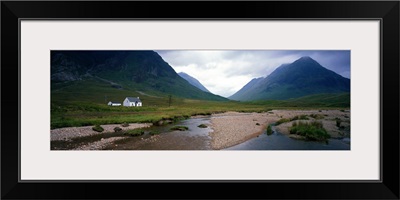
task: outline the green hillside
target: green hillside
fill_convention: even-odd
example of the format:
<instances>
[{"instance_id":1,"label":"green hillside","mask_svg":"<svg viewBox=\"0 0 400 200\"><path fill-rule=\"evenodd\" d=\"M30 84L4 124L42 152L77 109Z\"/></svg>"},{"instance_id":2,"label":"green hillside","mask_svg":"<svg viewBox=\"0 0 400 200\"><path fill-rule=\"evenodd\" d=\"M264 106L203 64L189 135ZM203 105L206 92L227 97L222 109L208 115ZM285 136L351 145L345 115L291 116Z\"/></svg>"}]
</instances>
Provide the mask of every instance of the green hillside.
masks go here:
<instances>
[{"instance_id":1,"label":"green hillside","mask_svg":"<svg viewBox=\"0 0 400 200\"><path fill-rule=\"evenodd\" d=\"M227 101L226 98L203 91L190 84L182 78L154 51L52 51L51 70L51 84L52 98L57 99L63 99L65 95L70 97L69 100L76 101L86 101L97 102L104 101L104 95L131 96L144 96L135 92L140 91L146 93L151 93L157 96L163 96L172 95L184 98L195 99L221 101ZM59 93L63 94L59 97Z\"/></svg>"}]
</instances>

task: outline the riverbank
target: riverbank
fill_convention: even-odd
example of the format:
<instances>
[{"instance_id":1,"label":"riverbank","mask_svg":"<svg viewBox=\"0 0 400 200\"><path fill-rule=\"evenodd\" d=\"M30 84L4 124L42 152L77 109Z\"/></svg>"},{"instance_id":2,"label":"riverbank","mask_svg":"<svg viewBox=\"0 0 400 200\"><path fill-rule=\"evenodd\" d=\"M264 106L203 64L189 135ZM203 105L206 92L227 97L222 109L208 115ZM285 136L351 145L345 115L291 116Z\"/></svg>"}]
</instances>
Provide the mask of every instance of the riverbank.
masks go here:
<instances>
[{"instance_id":1,"label":"riverbank","mask_svg":"<svg viewBox=\"0 0 400 200\"><path fill-rule=\"evenodd\" d=\"M256 137L265 132L268 125L276 123L280 121L285 121L273 127L279 132L291 138L302 139L288 132L293 123L300 120L305 121L319 120L332 138L350 138L350 111L342 110L274 110L266 112L259 113L253 112L228 112L209 115L193 116L189 119L175 122L177 123L167 124L160 126L153 126L149 123L131 123L128 127L124 127L120 124L101 125L105 130L100 133L92 130L93 126L61 128L51 130L52 150L100 150L104 149L111 150L216 150L225 149L242 143ZM157 135L148 134L149 130L143 136L137 137L129 137L122 134L124 130L151 127L151 131L158 133ZM178 125L190 127L188 131L171 131L170 128ZM117 133L113 132L115 127L119 127L123 131ZM200 128L201 123L210 126L207 128Z\"/></svg>"},{"instance_id":2,"label":"riverbank","mask_svg":"<svg viewBox=\"0 0 400 200\"><path fill-rule=\"evenodd\" d=\"M277 116L269 113L247 113L229 112L219 114L213 114L211 118L211 128L214 130L209 134L211 137L211 147L215 150L222 149L239 144L243 142L252 138L256 137L264 132L269 124L273 123L279 119Z\"/></svg>"},{"instance_id":3,"label":"riverbank","mask_svg":"<svg viewBox=\"0 0 400 200\"><path fill-rule=\"evenodd\" d=\"M120 124L115 124L101 125L101 127L105 130L101 132L97 132L93 130L92 129L93 126L73 127L60 128L51 130L50 135L51 141L68 141L72 139L72 138L76 138L96 135L110 132L114 132L114 128L117 127L121 128L123 130L128 130L133 129L150 127L153 124L147 123L130 123L129 126L124 127Z\"/></svg>"}]
</instances>

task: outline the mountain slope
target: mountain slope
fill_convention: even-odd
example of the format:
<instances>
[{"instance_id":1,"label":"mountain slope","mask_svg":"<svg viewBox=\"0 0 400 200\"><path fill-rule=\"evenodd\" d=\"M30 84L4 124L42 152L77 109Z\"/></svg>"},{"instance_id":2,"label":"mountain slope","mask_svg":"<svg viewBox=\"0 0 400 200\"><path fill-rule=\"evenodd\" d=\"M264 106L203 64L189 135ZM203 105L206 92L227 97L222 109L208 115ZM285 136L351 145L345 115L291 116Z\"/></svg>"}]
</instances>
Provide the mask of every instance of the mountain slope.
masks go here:
<instances>
[{"instance_id":1,"label":"mountain slope","mask_svg":"<svg viewBox=\"0 0 400 200\"><path fill-rule=\"evenodd\" d=\"M258 84L257 83L263 80L262 76L261 78L255 78L253 79L244 86L237 92L228 98L234 100L239 100L243 98L247 93L249 91L251 91L254 86Z\"/></svg>"},{"instance_id":2,"label":"mountain slope","mask_svg":"<svg viewBox=\"0 0 400 200\"><path fill-rule=\"evenodd\" d=\"M230 97L230 99L243 101L262 100L274 99L278 100L301 97L308 95L326 93L331 93L350 92L350 80L339 75L332 71L325 68L310 57L303 57L290 64L286 64L282 65L275 70L268 76L258 81L245 90L242 89Z\"/></svg>"},{"instance_id":3,"label":"mountain slope","mask_svg":"<svg viewBox=\"0 0 400 200\"><path fill-rule=\"evenodd\" d=\"M181 72L177 74L179 75L179 76L183 78L187 81L192 85L196 87L205 92L211 92L201 84L198 80L191 76L183 72Z\"/></svg>"},{"instance_id":4,"label":"mountain slope","mask_svg":"<svg viewBox=\"0 0 400 200\"><path fill-rule=\"evenodd\" d=\"M83 95L104 96L104 92L119 94L116 96L130 96L127 94L133 94L137 95L138 91L151 95L160 96L165 96L172 95L178 97L193 99L225 101L225 98L206 92L204 92L190 84L176 73L171 66L167 63L154 51L51 51L51 82L52 98L60 94L71 96L71 100L81 101L85 101L85 98L79 98ZM96 98L96 102L104 102L103 98L100 99ZM81 83L84 85L76 84L72 83ZM67 85L70 89L66 89Z\"/></svg>"}]
</instances>

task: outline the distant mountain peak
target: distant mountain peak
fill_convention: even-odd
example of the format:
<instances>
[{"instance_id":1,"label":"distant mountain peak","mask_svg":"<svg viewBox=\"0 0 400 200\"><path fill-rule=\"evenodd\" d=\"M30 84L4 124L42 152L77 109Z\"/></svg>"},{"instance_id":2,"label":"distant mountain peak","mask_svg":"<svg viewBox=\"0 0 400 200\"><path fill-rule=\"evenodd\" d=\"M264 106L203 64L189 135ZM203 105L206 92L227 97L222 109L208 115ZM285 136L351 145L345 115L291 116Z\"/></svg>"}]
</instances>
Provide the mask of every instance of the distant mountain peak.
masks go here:
<instances>
[{"instance_id":1,"label":"distant mountain peak","mask_svg":"<svg viewBox=\"0 0 400 200\"><path fill-rule=\"evenodd\" d=\"M309 56L304 56L300 58L293 62L294 63L311 63L320 65L319 64L319 63Z\"/></svg>"},{"instance_id":2,"label":"distant mountain peak","mask_svg":"<svg viewBox=\"0 0 400 200\"><path fill-rule=\"evenodd\" d=\"M313 59L309 56L303 56L298 59L299 60L315 60Z\"/></svg>"}]
</instances>

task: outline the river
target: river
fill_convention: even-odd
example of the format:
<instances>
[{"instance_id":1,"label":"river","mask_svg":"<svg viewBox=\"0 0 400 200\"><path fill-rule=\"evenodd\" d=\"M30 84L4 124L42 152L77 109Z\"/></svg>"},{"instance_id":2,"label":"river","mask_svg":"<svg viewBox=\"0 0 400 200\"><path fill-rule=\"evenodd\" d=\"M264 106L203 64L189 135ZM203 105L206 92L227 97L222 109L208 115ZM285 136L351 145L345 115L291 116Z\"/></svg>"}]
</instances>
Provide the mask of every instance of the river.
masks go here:
<instances>
[{"instance_id":1,"label":"river","mask_svg":"<svg viewBox=\"0 0 400 200\"><path fill-rule=\"evenodd\" d=\"M198 125L203 124L211 125L210 117L203 118L193 118L182 121L172 125L162 126L155 126L151 128L163 133L156 136L156 137L146 134L140 137L134 137L115 143L118 144L108 148L108 149L121 150L211 150L210 144L211 139L208 133L213 130L209 127L205 128L199 128ZM350 150L350 142L349 138L342 139L329 139L327 143L325 142L307 141L291 138L276 131L273 126L273 134L269 135L263 134L237 145L224 149L225 150ZM190 129L187 131L169 131L170 128L177 125L182 126L186 126Z\"/></svg>"}]
</instances>

